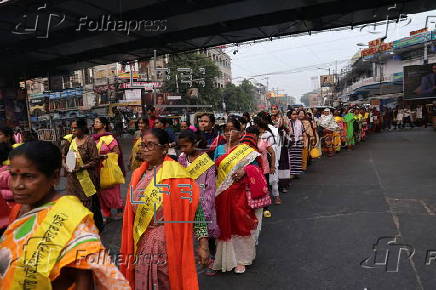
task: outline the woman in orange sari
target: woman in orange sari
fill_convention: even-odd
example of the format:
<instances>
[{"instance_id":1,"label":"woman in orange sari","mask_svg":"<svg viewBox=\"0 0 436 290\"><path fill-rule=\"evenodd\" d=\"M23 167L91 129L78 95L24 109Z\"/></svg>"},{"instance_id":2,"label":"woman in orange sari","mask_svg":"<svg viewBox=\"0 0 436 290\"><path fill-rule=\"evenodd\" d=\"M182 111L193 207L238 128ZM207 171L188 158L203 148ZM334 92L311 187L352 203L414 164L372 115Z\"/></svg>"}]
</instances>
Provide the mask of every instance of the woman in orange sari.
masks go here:
<instances>
[{"instance_id":1,"label":"woman in orange sari","mask_svg":"<svg viewBox=\"0 0 436 290\"><path fill-rule=\"evenodd\" d=\"M202 264L207 265L209 256L208 245L208 233L203 211L199 201L200 188L183 166L171 158L167 156L169 145L169 136L164 130L155 128L147 131L143 137L141 145L144 162L133 174L124 212L121 246L120 253L127 259L120 264L121 270L129 281L132 288L153 290L158 289L193 290L198 289L198 283L195 262L192 236L194 231L200 245L198 252Z\"/></svg>"},{"instance_id":2,"label":"woman in orange sari","mask_svg":"<svg viewBox=\"0 0 436 290\"><path fill-rule=\"evenodd\" d=\"M11 213L11 223L6 230L0 240L0 289L107 289L130 289L129 284L115 266L111 262L107 253L101 242L92 214L81 202L78 197L71 195L62 195L53 188L58 181L62 159L60 150L54 145L48 142L36 141L23 144L10 153L10 166L11 178L10 185L16 204Z\"/></svg>"}]
</instances>

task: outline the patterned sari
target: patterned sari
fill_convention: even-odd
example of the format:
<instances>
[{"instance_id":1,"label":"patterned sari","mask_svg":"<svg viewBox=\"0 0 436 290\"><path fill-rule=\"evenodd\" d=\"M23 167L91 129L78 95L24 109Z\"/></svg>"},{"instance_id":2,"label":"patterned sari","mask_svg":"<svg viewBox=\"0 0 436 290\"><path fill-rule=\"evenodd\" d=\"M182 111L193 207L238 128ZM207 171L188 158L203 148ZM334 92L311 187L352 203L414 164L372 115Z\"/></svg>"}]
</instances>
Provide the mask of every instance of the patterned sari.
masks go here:
<instances>
[{"instance_id":1,"label":"patterned sari","mask_svg":"<svg viewBox=\"0 0 436 290\"><path fill-rule=\"evenodd\" d=\"M56 200L36 208L17 218L21 205L16 204L10 217L17 217L9 226L0 239L0 289L7 285L11 289L22 289L27 285L31 289L51 289L51 283L60 276L62 268L72 268L92 271L93 273L95 287L99 289L130 289L127 281L112 262L101 242L90 211L84 207L78 198L74 196L63 196ZM75 284L69 289L75 289Z\"/></svg>"}]
</instances>

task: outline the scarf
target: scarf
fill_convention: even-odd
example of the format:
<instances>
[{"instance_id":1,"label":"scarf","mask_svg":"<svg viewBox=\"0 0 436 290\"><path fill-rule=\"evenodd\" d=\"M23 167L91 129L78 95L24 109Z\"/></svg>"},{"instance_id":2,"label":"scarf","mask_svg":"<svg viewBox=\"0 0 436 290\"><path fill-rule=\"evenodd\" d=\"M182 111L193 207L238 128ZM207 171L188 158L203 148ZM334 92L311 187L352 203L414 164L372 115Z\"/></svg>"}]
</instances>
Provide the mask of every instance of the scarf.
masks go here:
<instances>
[{"instance_id":1,"label":"scarf","mask_svg":"<svg viewBox=\"0 0 436 290\"><path fill-rule=\"evenodd\" d=\"M113 136L113 134L109 132L104 132L106 133L94 134L91 136L93 137L95 142L98 142L101 137L106 136L112 135L117 142L119 146L118 146L120 154L118 156L118 165L120 168L124 176L126 176L126 171L124 166L123 153L121 148L121 144L118 139Z\"/></svg>"},{"instance_id":2,"label":"scarf","mask_svg":"<svg viewBox=\"0 0 436 290\"><path fill-rule=\"evenodd\" d=\"M336 131L340 129L333 116L331 114L327 116L323 115L319 118L319 125L322 127L331 131Z\"/></svg>"},{"instance_id":3,"label":"scarf","mask_svg":"<svg viewBox=\"0 0 436 290\"><path fill-rule=\"evenodd\" d=\"M298 120L290 120L290 125L292 129L292 132L294 136L295 140L299 140L302 135L303 129L303 125L301 121L297 119Z\"/></svg>"}]
</instances>

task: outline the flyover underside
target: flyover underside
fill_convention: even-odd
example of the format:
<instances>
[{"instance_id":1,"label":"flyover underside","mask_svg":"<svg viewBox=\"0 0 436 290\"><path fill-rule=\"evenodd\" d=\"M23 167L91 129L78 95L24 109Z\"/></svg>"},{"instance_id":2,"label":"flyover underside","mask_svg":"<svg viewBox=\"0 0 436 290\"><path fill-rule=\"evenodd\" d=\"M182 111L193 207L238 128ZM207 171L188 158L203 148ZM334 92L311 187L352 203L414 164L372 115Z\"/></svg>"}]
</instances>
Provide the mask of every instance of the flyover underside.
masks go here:
<instances>
[{"instance_id":1,"label":"flyover underside","mask_svg":"<svg viewBox=\"0 0 436 290\"><path fill-rule=\"evenodd\" d=\"M251 40L318 31L342 27L350 27L382 20L397 18L402 14L420 12L436 8L436 1L431 0L401 1L302 1L281 1L277 0L259 1L132 1L125 2L113 1L66 1L47 2L45 8L40 10L40 24L49 19L49 13L65 17L59 25L48 30L46 38L31 33L27 35L19 35L11 33L25 13L30 18L42 4L37 4L33 1L16 0L0 5L0 62L2 69L0 75L26 78L43 75L47 72L63 71L120 61L125 61L151 57L155 49L160 54L186 51L231 43L238 43ZM85 27L77 32L82 16L91 19L101 19L102 15L110 15L113 20L166 20L165 30L155 32L139 31L130 32L128 36L125 31L91 31Z\"/></svg>"}]
</instances>

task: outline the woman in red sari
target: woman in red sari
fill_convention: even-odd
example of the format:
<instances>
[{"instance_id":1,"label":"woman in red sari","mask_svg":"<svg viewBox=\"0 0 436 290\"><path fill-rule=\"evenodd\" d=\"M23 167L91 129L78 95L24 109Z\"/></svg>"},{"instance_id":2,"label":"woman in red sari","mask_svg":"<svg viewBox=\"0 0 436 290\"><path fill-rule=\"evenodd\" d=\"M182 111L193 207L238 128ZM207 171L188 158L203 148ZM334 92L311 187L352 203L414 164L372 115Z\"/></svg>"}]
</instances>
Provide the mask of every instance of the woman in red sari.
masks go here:
<instances>
[{"instance_id":1,"label":"woman in red sari","mask_svg":"<svg viewBox=\"0 0 436 290\"><path fill-rule=\"evenodd\" d=\"M234 269L235 273L241 274L245 272L245 266L251 264L255 257L256 230L258 223L254 209L250 208L248 204L247 191L249 189L252 198L257 198L268 193L266 182L259 167L252 165L260 155L253 147L246 144L240 144L240 140L242 136L241 125L237 120L231 119L226 123L225 134L226 144L218 146L215 152L217 173L216 192L216 208L218 225L220 229L220 235L217 240L217 247L213 270L230 271ZM257 191L251 190L255 188L259 189ZM262 209L259 210L261 215Z\"/></svg>"}]
</instances>

